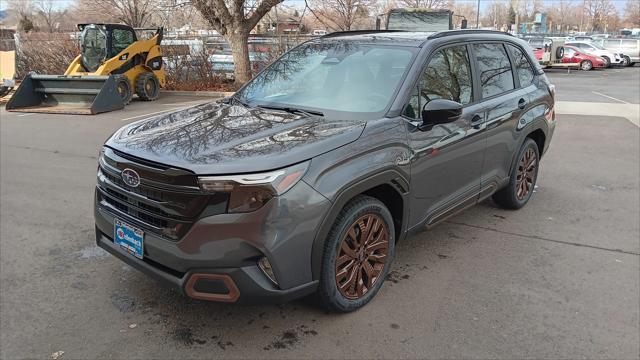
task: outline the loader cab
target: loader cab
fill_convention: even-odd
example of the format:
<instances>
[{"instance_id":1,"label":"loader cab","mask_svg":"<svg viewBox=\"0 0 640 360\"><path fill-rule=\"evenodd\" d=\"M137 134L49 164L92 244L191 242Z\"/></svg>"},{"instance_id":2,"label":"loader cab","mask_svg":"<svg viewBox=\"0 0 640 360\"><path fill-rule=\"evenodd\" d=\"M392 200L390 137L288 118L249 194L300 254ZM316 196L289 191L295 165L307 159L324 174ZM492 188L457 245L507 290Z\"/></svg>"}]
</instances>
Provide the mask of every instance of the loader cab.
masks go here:
<instances>
[{"instance_id":1,"label":"loader cab","mask_svg":"<svg viewBox=\"0 0 640 360\"><path fill-rule=\"evenodd\" d=\"M134 29L129 26L120 24L79 24L77 28L81 31L80 38L82 66L89 72L94 72L105 60L115 56L132 44L137 40Z\"/></svg>"}]
</instances>

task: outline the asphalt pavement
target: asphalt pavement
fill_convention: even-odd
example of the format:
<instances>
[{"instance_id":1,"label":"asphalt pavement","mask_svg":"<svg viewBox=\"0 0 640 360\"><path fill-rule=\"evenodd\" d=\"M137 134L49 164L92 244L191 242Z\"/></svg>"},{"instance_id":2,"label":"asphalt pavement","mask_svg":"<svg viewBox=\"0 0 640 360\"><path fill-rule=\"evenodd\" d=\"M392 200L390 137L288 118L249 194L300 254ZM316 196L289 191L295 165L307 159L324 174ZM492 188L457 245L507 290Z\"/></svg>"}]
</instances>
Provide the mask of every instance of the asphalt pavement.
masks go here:
<instances>
[{"instance_id":1,"label":"asphalt pavement","mask_svg":"<svg viewBox=\"0 0 640 360\"><path fill-rule=\"evenodd\" d=\"M542 161L538 187L529 205L518 211L505 211L485 202L399 244L393 270L377 297L362 310L347 315L327 314L315 305L312 297L282 305L240 306L191 300L166 288L95 247L92 207L98 151L104 140L121 125L152 115L206 101L212 98L165 95L155 103L134 102L124 110L95 116L8 113L0 107L0 359L50 358L52 354L63 350L62 359L119 358L161 359L238 358L581 358L636 359L640 358L640 130L617 105L639 106L640 67L587 72L546 71L557 86L559 103L603 103L611 116L582 114L578 109L558 114L558 125L551 147Z\"/></svg>"}]
</instances>

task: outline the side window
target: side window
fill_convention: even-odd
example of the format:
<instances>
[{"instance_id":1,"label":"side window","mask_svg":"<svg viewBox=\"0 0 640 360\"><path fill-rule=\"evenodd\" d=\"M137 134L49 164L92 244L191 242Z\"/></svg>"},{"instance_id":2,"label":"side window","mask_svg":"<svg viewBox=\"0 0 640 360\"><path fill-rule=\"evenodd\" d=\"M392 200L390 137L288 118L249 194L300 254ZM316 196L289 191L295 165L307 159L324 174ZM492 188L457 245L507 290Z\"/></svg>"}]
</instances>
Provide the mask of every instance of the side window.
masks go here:
<instances>
[{"instance_id":1,"label":"side window","mask_svg":"<svg viewBox=\"0 0 640 360\"><path fill-rule=\"evenodd\" d=\"M458 102L464 105L470 103L473 99L472 82L470 61L466 45L449 47L437 51L431 58L428 64L421 75L417 85L416 90L404 110L404 115L411 118L417 119L421 118L421 111L425 104L432 100L441 98Z\"/></svg>"},{"instance_id":2,"label":"side window","mask_svg":"<svg viewBox=\"0 0 640 360\"><path fill-rule=\"evenodd\" d=\"M477 59L480 75L483 99L485 98L500 94L510 90L514 89L514 81L510 62L503 45L498 43L488 43L484 44L473 44L475 54Z\"/></svg>"},{"instance_id":3,"label":"side window","mask_svg":"<svg viewBox=\"0 0 640 360\"><path fill-rule=\"evenodd\" d=\"M620 46L620 40L618 39L608 39L607 41L606 39L604 46L607 47L616 47Z\"/></svg>"},{"instance_id":4,"label":"side window","mask_svg":"<svg viewBox=\"0 0 640 360\"><path fill-rule=\"evenodd\" d=\"M511 52L513 59L515 63L517 73L521 87L525 87L531 84L534 77L534 73L530 63L526 54L519 48L513 45L507 45L507 46Z\"/></svg>"},{"instance_id":5,"label":"side window","mask_svg":"<svg viewBox=\"0 0 640 360\"><path fill-rule=\"evenodd\" d=\"M134 42L133 34L131 31L122 29L112 29L112 46L113 52L112 57L125 49Z\"/></svg>"}]
</instances>

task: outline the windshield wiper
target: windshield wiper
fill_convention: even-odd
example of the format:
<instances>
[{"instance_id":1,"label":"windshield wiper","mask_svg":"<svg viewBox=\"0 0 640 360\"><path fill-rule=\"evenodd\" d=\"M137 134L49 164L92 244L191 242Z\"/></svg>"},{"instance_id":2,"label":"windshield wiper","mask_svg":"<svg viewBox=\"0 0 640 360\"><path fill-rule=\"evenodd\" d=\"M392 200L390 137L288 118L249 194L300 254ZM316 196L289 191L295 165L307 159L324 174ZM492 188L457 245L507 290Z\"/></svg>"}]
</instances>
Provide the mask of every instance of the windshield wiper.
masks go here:
<instances>
[{"instance_id":1,"label":"windshield wiper","mask_svg":"<svg viewBox=\"0 0 640 360\"><path fill-rule=\"evenodd\" d=\"M283 107L277 106L273 106L259 105L258 107L266 109L277 110L279 110L294 114L300 114L304 115L308 117L315 117L319 116L322 117L325 115L321 112L312 110L306 110L292 107L284 106Z\"/></svg>"}]
</instances>

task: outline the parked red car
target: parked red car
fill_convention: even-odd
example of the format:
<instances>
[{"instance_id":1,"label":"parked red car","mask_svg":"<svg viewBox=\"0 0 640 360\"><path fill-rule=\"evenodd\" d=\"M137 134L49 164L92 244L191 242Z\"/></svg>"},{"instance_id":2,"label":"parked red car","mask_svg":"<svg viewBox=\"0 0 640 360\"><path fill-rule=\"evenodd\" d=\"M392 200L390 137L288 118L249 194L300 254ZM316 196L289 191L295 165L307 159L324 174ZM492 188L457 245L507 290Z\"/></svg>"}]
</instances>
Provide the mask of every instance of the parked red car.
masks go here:
<instances>
[{"instance_id":1,"label":"parked red car","mask_svg":"<svg viewBox=\"0 0 640 360\"><path fill-rule=\"evenodd\" d=\"M604 59L600 57L580 52L575 46L564 45L564 55L562 59L563 63L580 63L580 69L587 71L596 68L603 68L607 66Z\"/></svg>"},{"instance_id":2,"label":"parked red car","mask_svg":"<svg viewBox=\"0 0 640 360\"><path fill-rule=\"evenodd\" d=\"M596 68L605 68L606 62L600 57L596 56L587 54L579 51L576 47L572 46L564 45L564 54L562 58L562 64L579 64L580 69L587 71ZM544 48L540 48L533 51L535 56L538 61L542 60L544 52Z\"/></svg>"}]
</instances>

